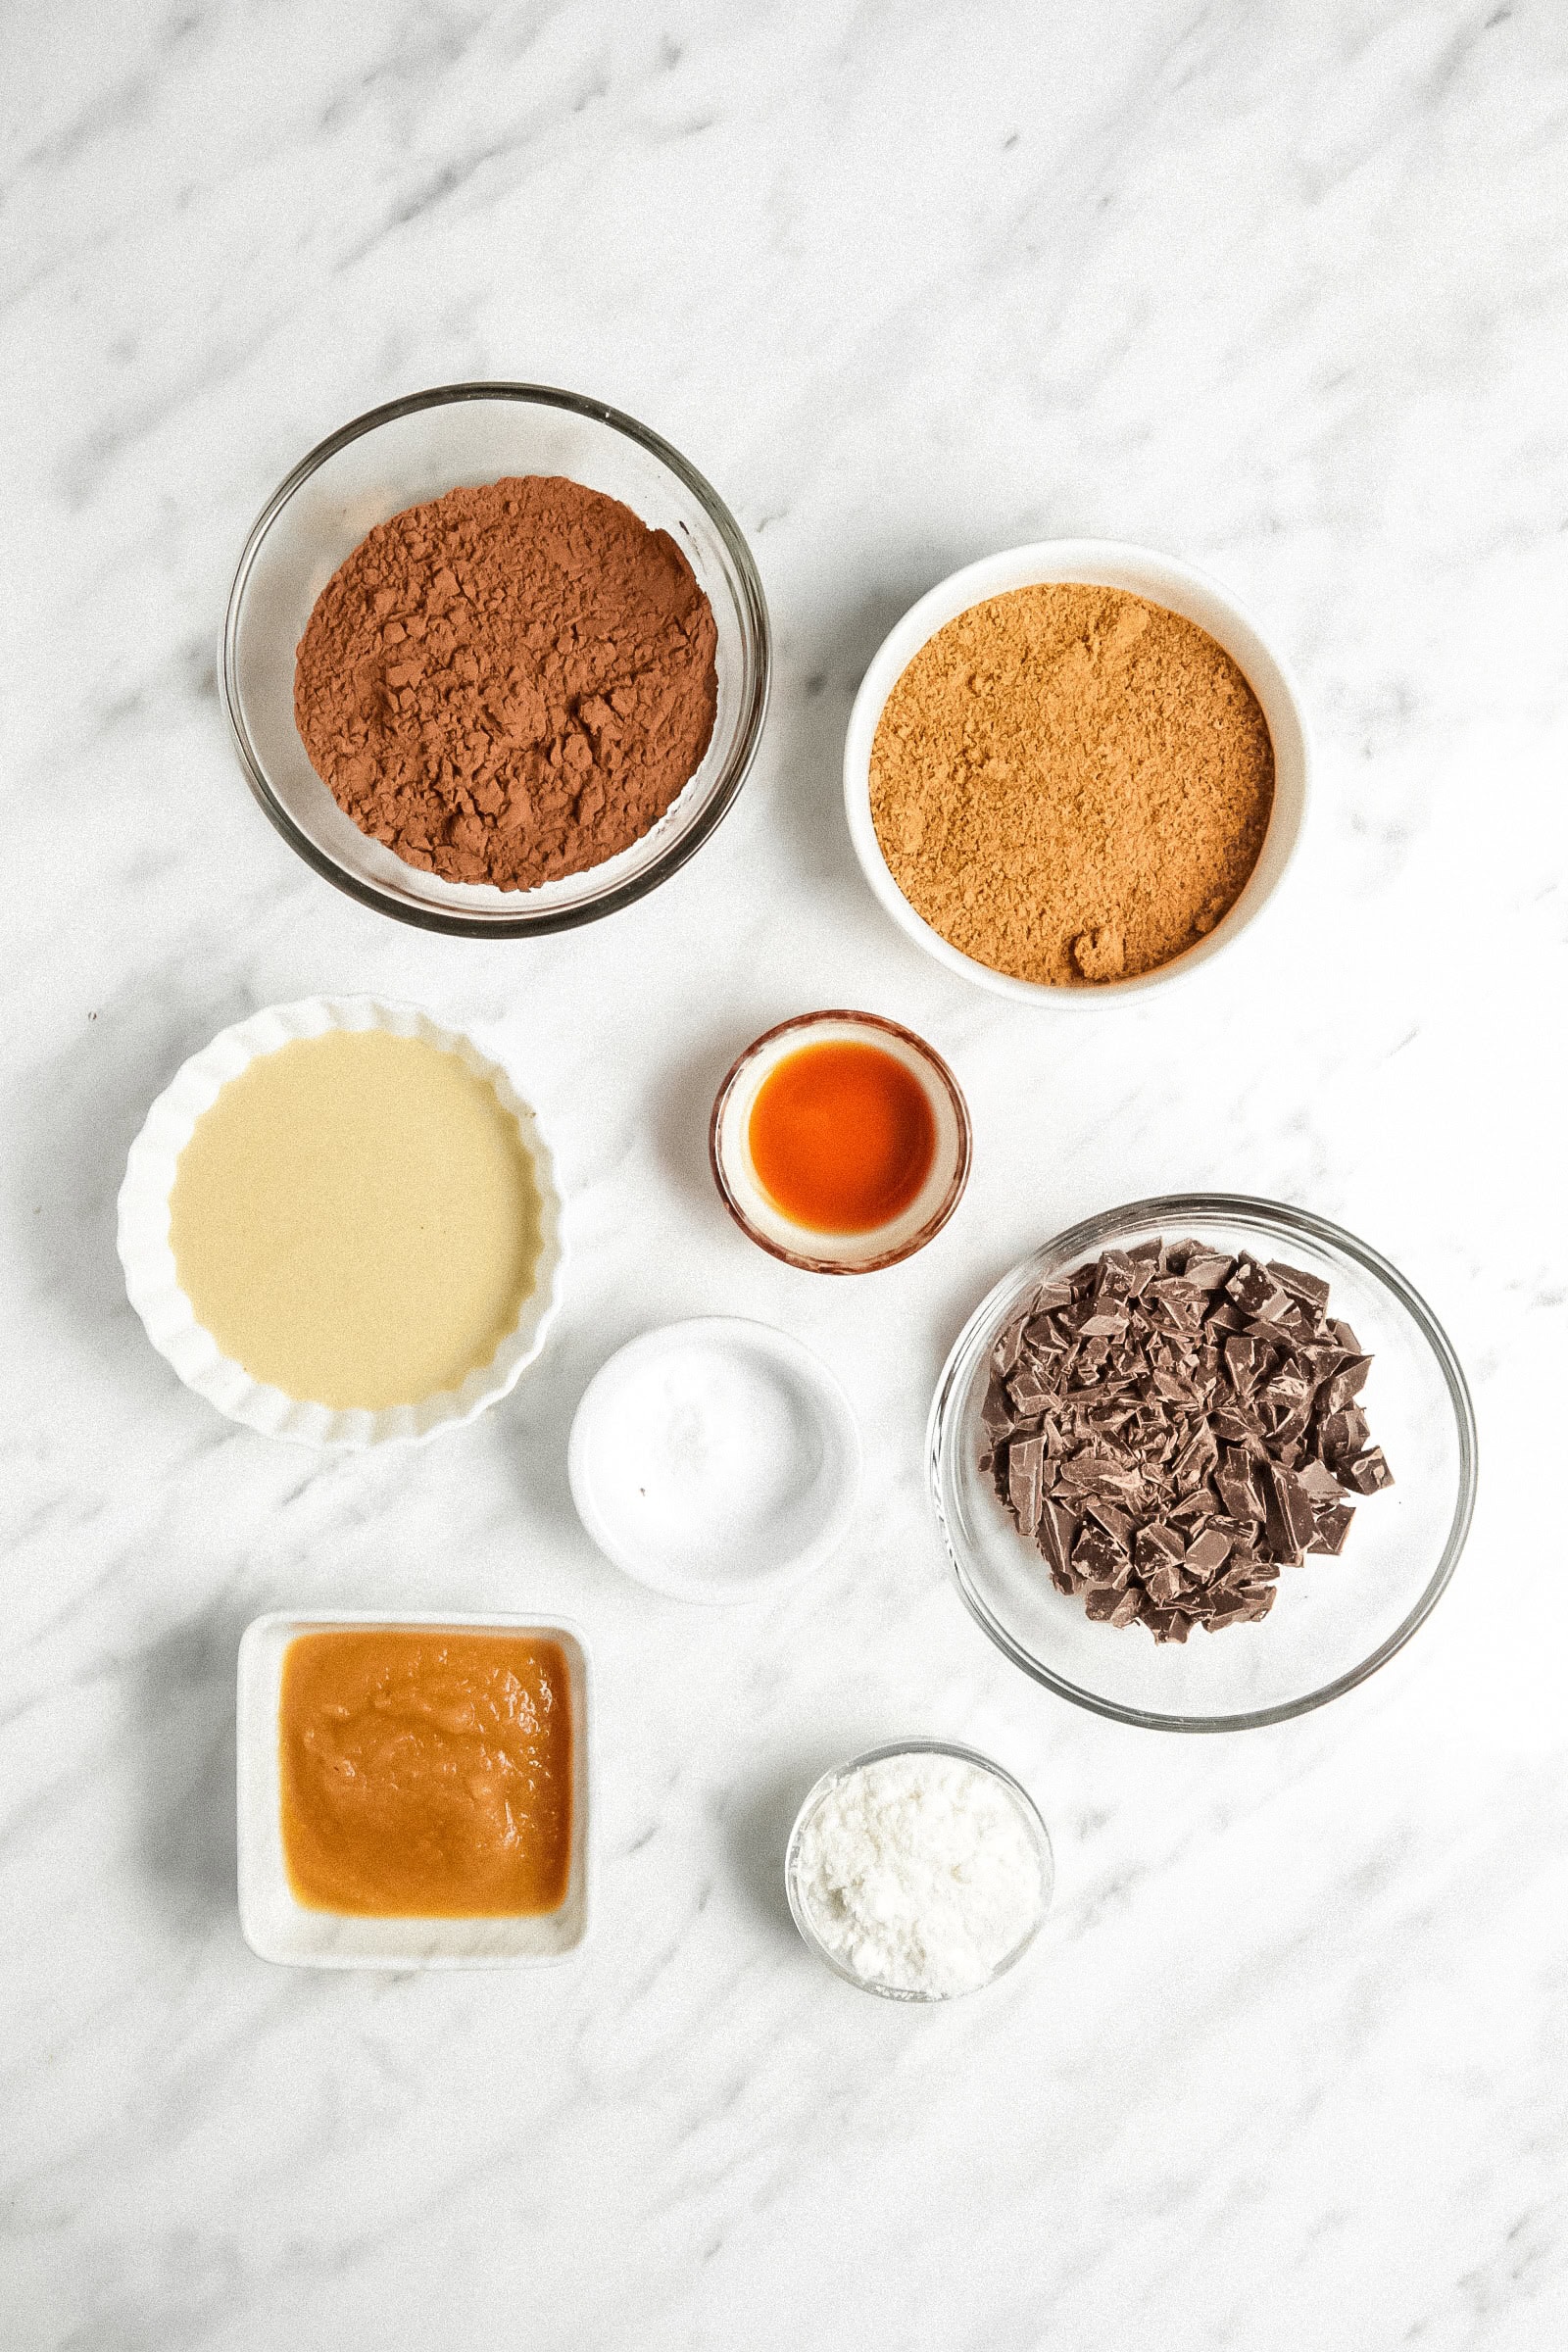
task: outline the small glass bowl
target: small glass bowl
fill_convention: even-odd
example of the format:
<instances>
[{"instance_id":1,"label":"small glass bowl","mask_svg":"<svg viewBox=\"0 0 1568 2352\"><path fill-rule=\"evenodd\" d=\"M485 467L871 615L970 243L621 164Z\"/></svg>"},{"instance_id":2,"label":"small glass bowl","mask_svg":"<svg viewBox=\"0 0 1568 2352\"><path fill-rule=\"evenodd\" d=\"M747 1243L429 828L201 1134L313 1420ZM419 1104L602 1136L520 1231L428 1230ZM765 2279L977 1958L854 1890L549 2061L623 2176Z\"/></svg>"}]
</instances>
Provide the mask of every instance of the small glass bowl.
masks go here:
<instances>
[{"instance_id":1,"label":"small glass bowl","mask_svg":"<svg viewBox=\"0 0 1568 2352\"><path fill-rule=\"evenodd\" d=\"M905 1739L867 1750L825 1772L809 1790L799 1811L787 1844L784 1867L786 1890L792 1916L805 1943L834 1974L857 1988L890 2001L935 2005L982 1990L1012 1969L1031 1947L1050 1909L1054 1880L1054 1852L1046 1824L1023 1785L993 1760L961 1744L924 1738ZM950 1757L979 1768L1003 1786L1016 1804L1035 1840L1041 1873L1042 1901L1034 1925L983 1983L960 1993L925 1993L864 1978L847 1967L824 1946L811 1922L799 1880L804 1834L819 1805L834 1787L863 1767L903 1756L927 1754Z\"/></svg>"},{"instance_id":2,"label":"small glass bowl","mask_svg":"<svg viewBox=\"0 0 1568 2352\"><path fill-rule=\"evenodd\" d=\"M936 1390L926 1440L931 1498L960 1594L986 1633L1017 1666L1059 1695L1114 1721L1169 1731L1215 1732L1256 1727L1298 1717L1354 1688L1395 1655L1430 1615L1454 1571L1470 1526L1477 1482L1477 1440L1469 1391L1450 1343L1424 1301L1386 1259L1345 1231L1306 1211L1242 1196L1191 1194L1150 1200L1109 1210L1062 1233L1004 1277L980 1304L953 1349ZM1373 1362L1364 1398L1374 1443L1385 1448L1396 1485L1360 1501L1342 1556L1309 1554L1301 1567L1283 1569L1274 1607L1262 1621L1158 1646L1141 1626L1119 1629L1090 1620L1081 1600L1056 1592L1039 1552L1022 1539L978 1463L991 1350L1000 1333L1037 1285L1111 1248L1126 1250L1155 1235L1279 1258L1330 1282L1329 1313L1348 1321Z\"/></svg>"},{"instance_id":3,"label":"small glass bowl","mask_svg":"<svg viewBox=\"0 0 1568 2352\"><path fill-rule=\"evenodd\" d=\"M916 1034L883 1017L859 1011L830 1010L797 1016L764 1033L733 1063L718 1092L710 1122L710 1162L719 1195L734 1220L753 1242L786 1263L810 1272L842 1275L871 1272L897 1264L928 1244L953 1215L967 1183L972 1152L971 1126L963 1096L948 1064ZM760 1088L781 1060L804 1046L840 1040L868 1043L895 1056L921 1083L936 1123L936 1145L931 1170L919 1195L901 1215L867 1232L840 1234L814 1231L784 1216L757 1179L749 1145L751 1114Z\"/></svg>"},{"instance_id":4,"label":"small glass bowl","mask_svg":"<svg viewBox=\"0 0 1568 2352\"><path fill-rule=\"evenodd\" d=\"M390 403L350 422L305 457L274 492L250 532L232 585L220 648L219 678L236 749L256 798L284 838L314 870L367 906L427 930L491 940L549 933L581 924L627 906L672 874L711 834L740 792L761 736L770 681L770 629L760 580L739 525L703 476L656 432L602 403L542 385L480 382L438 387ZM312 767L293 717L296 650L318 596L338 567L374 525L459 486L528 474L561 474L619 500L679 544L711 605L717 632L717 714L705 760L669 809L640 841L598 866L519 892L449 882L405 862L355 825Z\"/></svg>"}]
</instances>

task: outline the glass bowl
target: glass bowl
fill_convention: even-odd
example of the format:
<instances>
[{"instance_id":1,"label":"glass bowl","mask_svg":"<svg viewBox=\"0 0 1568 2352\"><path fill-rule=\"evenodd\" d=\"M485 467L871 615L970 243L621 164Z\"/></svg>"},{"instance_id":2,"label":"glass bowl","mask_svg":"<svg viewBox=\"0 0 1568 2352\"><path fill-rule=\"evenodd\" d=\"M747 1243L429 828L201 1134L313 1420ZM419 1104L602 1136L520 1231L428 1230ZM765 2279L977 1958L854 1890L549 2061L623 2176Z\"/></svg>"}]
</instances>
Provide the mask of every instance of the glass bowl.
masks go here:
<instances>
[{"instance_id":1,"label":"glass bowl","mask_svg":"<svg viewBox=\"0 0 1568 2352\"><path fill-rule=\"evenodd\" d=\"M901 1025L871 1013L832 1009L797 1016L763 1033L740 1055L723 1080L710 1120L710 1165L723 1204L748 1238L782 1261L808 1272L843 1275L872 1272L897 1264L926 1246L950 1220L965 1189L972 1155L971 1124L964 1098L948 1065L925 1041ZM931 1168L917 1197L894 1218L869 1230L839 1233L814 1230L786 1217L763 1189L752 1160L749 1139L752 1110L763 1084L782 1060L805 1046L842 1041L868 1044L894 1056L915 1077L925 1095L936 1128Z\"/></svg>"},{"instance_id":2,"label":"glass bowl","mask_svg":"<svg viewBox=\"0 0 1568 2352\"><path fill-rule=\"evenodd\" d=\"M760 580L740 528L710 486L668 443L627 416L568 392L523 383L471 383L440 387L404 398L358 417L312 451L281 483L250 530L230 594L218 659L220 689L241 764L262 807L288 843L313 869L362 904L424 929L468 937L511 938L570 928L627 906L675 871L714 830L740 791L760 742L770 685L770 630ZM450 882L408 864L353 824L312 766L294 722L295 649L322 587L374 525L455 487L541 473L562 474L617 499L680 545L711 605L716 628L717 710L711 739L700 767L668 810L641 840L597 867L521 892Z\"/></svg>"},{"instance_id":3,"label":"glass bowl","mask_svg":"<svg viewBox=\"0 0 1568 2352\"><path fill-rule=\"evenodd\" d=\"M982 1990L1012 1969L1031 1947L1049 1911L1054 1887L1054 1866L1051 1838L1038 1808L1022 1785L995 1761L961 1744L925 1738L910 1738L868 1749L824 1773L807 1794L792 1829L785 1855L785 1885L792 1916L806 1945L838 1977L858 1989L888 2000L929 2005L965 1997L968 1991ZM800 1882L802 1849L805 1833L819 1804L836 1785L867 1765L915 1754L941 1755L974 1766L1001 1784L1012 1798L1035 1840L1041 1873L1041 1904L1032 1928L996 1966L985 1983L960 1992L927 1993L862 1977L846 1966L825 1946L812 1924Z\"/></svg>"},{"instance_id":4,"label":"glass bowl","mask_svg":"<svg viewBox=\"0 0 1568 2352\"><path fill-rule=\"evenodd\" d=\"M1402 1647L1432 1611L1454 1571L1468 1532L1477 1485L1477 1440L1468 1387L1448 1340L1426 1304L1391 1264L1350 1235L1304 1210L1240 1196L1191 1194L1138 1201L1082 1222L1052 1241L1004 1277L981 1302L954 1348L938 1385L928 1428L927 1462L933 1504L961 1596L986 1633L1016 1665L1064 1698L1116 1721L1168 1731L1212 1732L1262 1726L1300 1715L1357 1686ZM1330 1314L1348 1320L1373 1363L1362 1401L1396 1484L1360 1501L1342 1556L1309 1554L1301 1567L1282 1569L1277 1603L1262 1621L1157 1646L1139 1625L1120 1629L1089 1620L1081 1600L1057 1592L1037 1550L1022 1539L978 1464L990 1349L1032 1288L1111 1247L1126 1249L1159 1234L1285 1260L1331 1283Z\"/></svg>"}]
</instances>

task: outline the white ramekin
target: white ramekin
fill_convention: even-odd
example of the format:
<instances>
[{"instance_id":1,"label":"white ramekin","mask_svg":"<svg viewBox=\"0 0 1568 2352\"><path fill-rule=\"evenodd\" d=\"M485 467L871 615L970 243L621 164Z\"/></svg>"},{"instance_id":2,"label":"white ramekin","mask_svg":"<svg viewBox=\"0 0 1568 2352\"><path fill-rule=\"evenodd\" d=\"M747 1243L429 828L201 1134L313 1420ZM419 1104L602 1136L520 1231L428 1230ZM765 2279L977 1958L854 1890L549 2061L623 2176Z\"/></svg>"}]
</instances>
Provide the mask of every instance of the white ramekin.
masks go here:
<instances>
[{"instance_id":1,"label":"white ramekin","mask_svg":"<svg viewBox=\"0 0 1568 2352\"><path fill-rule=\"evenodd\" d=\"M445 1969L541 1966L568 1958L582 1946L589 1929L591 1893L592 1717L588 1651L579 1628L560 1618L489 1613L327 1611L268 1613L249 1624L238 1651L236 1735L237 1886L241 1933L258 1957L277 1964L334 1968ZM471 1919L363 1916L314 1910L298 1902L288 1878L281 1832L279 1717L283 1666L291 1641L306 1633L350 1629L439 1630L523 1635L558 1642L566 1657L573 1717L571 1859L565 1897L556 1912Z\"/></svg>"},{"instance_id":2,"label":"white ramekin","mask_svg":"<svg viewBox=\"0 0 1568 2352\"><path fill-rule=\"evenodd\" d=\"M311 1446L364 1448L387 1443L418 1441L470 1420L507 1394L542 1348L557 1306L564 1250L553 1161L533 1112L516 1095L505 1071L463 1034L441 1027L417 1008L370 998L312 999L262 1010L220 1034L185 1063L152 1106L130 1152L119 1201L118 1245L129 1298L154 1345L186 1385L228 1417L264 1435ZM297 1399L252 1379L197 1321L179 1282L170 1240L170 1200L180 1152L223 1086L256 1060L298 1039L372 1029L424 1042L457 1055L473 1075L488 1083L515 1122L536 1175L540 1199L541 1248L536 1277L515 1324L489 1364L473 1370L460 1388L393 1408L346 1411Z\"/></svg>"},{"instance_id":3,"label":"white ramekin","mask_svg":"<svg viewBox=\"0 0 1568 2352\"><path fill-rule=\"evenodd\" d=\"M852 710L844 755L845 797L851 838L862 870L882 906L913 940L953 972L1016 1002L1059 1006L1074 1012L1137 998L1190 974L1236 941L1279 889L1304 827L1311 751L1303 708L1289 671L1245 612L1215 579L1169 557L1137 546L1094 540L1058 540L1004 551L970 564L939 583L914 605L885 639L866 671ZM1206 630L1239 664L1257 698L1272 737L1275 761L1274 804L1259 859L1236 903L1208 936L1154 971L1117 981L1069 986L1031 981L996 970L961 952L923 920L901 891L882 854L870 811L869 762L878 720L897 681L920 648L946 624L981 602L1024 587L1068 581L1120 589L1165 607Z\"/></svg>"}]
</instances>

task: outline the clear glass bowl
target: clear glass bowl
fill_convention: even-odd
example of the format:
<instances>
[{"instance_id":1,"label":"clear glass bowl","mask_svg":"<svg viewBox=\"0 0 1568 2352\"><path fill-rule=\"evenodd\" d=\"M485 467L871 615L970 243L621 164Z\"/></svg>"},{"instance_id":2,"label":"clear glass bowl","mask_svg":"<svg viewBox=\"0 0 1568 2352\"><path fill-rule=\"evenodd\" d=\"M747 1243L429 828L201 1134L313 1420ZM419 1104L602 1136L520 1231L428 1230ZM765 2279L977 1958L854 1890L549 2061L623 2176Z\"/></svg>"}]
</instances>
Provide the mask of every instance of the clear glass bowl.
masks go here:
<instances>
[{"instance_id":1,"label":"clear glass bowl","mask_svg":"<svg viewBox=\"0 0 1568 2352\"><path fill-rule=\"evenodd\" d=\"M668 443L627 416L568 392L527 384L476 383L441 387L401 399L355 419L310 453L281 483L251 529L231 590L220 649L220 684L238 755L258 801L285 839L318 873L365 905L425 929L469 937L510 938L565 929L624 907L675 871L714 830L740 791L761 736L770 680L770 630L760 580L739 526L710 486ZM710 602L717 630L717 714L704 761L674 804L641 841L595 868L521 892L449 882L406 863L357 828L314 771L294 722L295 653L316 600L340 564L378 522L458 486L542 473L564 475L623 502L681 546Z\"/></svg>"},{"instance_id":2,"label":"clear glass bowl","mask_svg":"<svg viewBox=\"0 0 1568 2352\"><path fill-rule=\"evenodd\" d=\"M1027 1788L975 1747L959 1747L955 1740L889 1740L887 1747L872 1747L824 1773L808 1790L785 1848L785 1891L790 1899L790 1914L810 1951L857 1992L874 1992L881 2001L916 2001L925 2005L966 1999L966 1992L981 1992L1020 1962L1044 1925L1055 1882L1055 1863L1050 1834ZM1039 1861L1039 1910L1030 1930L998 1964L982 1985L972 1985L963 1992L914 1992L906 1985L885 1985L872 1976L860 1976L830 1952L813 1926L800 1881L800 1859L808 1822L827 1792L867 1764L885 1764L893 1757L954 1757L993 1777L1015 1802L1032 1837Z\"/></svg>"},{"instance_id":3,"label":"clear glass bowl","mask_svg":"<svg viewBox=\"0 0 1568 2352\"><path fill-rule=\"evenodd\" d=\"M825 1772L808 1792L792 1829L785 1855L785 1884L791 1914L805 1943L836 1975L858 1989L889 2000L926 2005L965 1997L964 1993L924 1993L863 1977L844 1965L822 1942L812 1924L800 1883L802 1846L807 1828L822 1800L844 1779L866 1766L906 1755L924 1754L947 1756L974 1766L1002 1784L1013 1799L1035 1839L1041 1874L1041 1904L1032 1928L998 1964L984 1984L967 1989L982 1990L1012 1969L1031 1947L1049 1911L1054 1888L1054 1863L1050 1835L1035 1803L1022 1785L995 1761L963 1745L926 1738L911 1738L871 1748Z\"/></svg>"},{"instance_id":4,"label":"clear glass bowl","mask_svg":"<svg viewBox=\"0 0 1568 2352\"><path fill-rule=\"evenodd\" d=\"M1456 1567L1472 1518L1477 1477L1477 1436L1467 1385L1450 1344L1430 1309L1391 1264L1349 1234L1303 1210L1246 1197L1193 1194L1145 1200L1110 1210L1065 1231L1004 1278L978 1307L950 1355L934 1398L926 1447L933 1504L960 1593L983 1628L1014 1664L1062 1696L1112 1720L1169 1731L1209 1732L1250 1728L1298 1716L1357 1686L1402 1647L1432 1611ZM1158 1646L1139 1625L1120 1629L1089 1620L1081 1600L1057 1592L1038 1552L1022 1539L978 1462L990 1349L1032 1288L1111 1247L1125 1249L1156 1235L1283 1259L1331 1283L1330 1313L1348 1320L1374 1360L1363 1398L1374 1442L1384 1447L1396 1484L1359 1502L1343 1555L1308 1555L1302 1567L1282 1570L1277 1603L1263 1621Z\"/></svg>"}]
</instances>

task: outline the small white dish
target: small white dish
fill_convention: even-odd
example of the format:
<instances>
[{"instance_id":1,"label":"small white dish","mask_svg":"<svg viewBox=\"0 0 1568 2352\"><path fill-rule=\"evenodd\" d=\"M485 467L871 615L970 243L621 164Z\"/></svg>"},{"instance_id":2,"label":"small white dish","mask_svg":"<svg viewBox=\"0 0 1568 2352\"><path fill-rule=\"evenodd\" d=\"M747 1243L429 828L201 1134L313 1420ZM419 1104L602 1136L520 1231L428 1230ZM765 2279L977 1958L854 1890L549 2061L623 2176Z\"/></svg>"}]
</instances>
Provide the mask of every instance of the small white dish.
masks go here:
<instances>
[{"instance_id":1,"label":"small white dish","mask_svg":"<svg viewBox=\"0 0 1568 2352\"><path fill-rule=\"evenodd\" d=\"M1228 590L1206 574L1170 557L1132 545L1087 539L1051 541L1002 552L963 567L934 587L896 625L871 661L853 705L845 745L844 785L850 834L858 861L875 896L905 932L950 971L1016 1002L1077 1011L1137 999L1190 974L1237 940L1278 891L1298 846L1306 815L1311 753L1304 710L1287 667ZM870 760L878 722L895 685L921 646L957 615L990 599L1029 586L1069 581L1119 589L1162 606L1203 628L1238 662L1258 700L1272 739L1275 762L1274 799L1267 831L1255 867L1233 906L1205 938L1154 971L1116 981L1070 986L1040 983L1000 971L964 954L924 921L902 892L883 857L870 808Z\"/></svg>"},{"instance_id":2,"label":"small white dish","mask_svg":"<svg viewBox=\"0 0 1568 2352\"><path fill-rule=\"evenodd\" d=\"M798 1016L764 1033L733 1063L716 1098L710 1125L710 1164L726 1208L749 1239L783 1261L807 1271L831 1274L870 1273L900 1262L929 1243L953 1215L967 1183L972 1150L971 1127L963 1096L948 1064L916 1034L878 1015L834 1009ZM809 1229L783 1215L758 1178L750 1147L751 1114L763 1084L786 1056L808 1046L837 1042L865 1043L893 1056L917 1079L931 1110L936 1138L930 1171L916 1199L889 1222L863 1232L836 1233Z\"/></svg>"},{"instance_id":3,"label":"small white dish","mask_svg":"<svg viewBox=\"0 0 1568 2352\"><path fill-rule=\"evenodd\" d=\"M264 1435L310 1446L363 1448L394 1442L418 1441L468 1421L505 1396L542 1349L558 1304L565 1246L552 1157L532 1109L517 1096L505 1070L461 1033L439 1026L418 1008L368 998L313 999L264 1009L221 1033L184 1063L152 1106L131 1150L119 1200L118 1245L128 1296L154 1346L187 1386L231 1419ZM540 1254L533 1287L522 1302L517 1322L488 1364L474 1368L459 1389L381 1410L337 1410L257 1382L238 1364L222 1355L211 1334L198 1322L179 1281L170 1239L170 1200L180 1153L223 1086L256 1060L296 1040L370 1028L422 1041L458 1056L474 1076L488 1083L515 1123L537 1179L540 1200Z\"/></svg>"},{"instance_id":4,"label":"small white dish","mask_svg":"<svg viewBox=\"0 0 1568 2352\"><path fill-rule=\"evenodd\" d=\"M598 1547L626 1574L669 1597L708 1602L742 1602L808 1572L828 1556L848 1527L859 1481L860 1443L852 1408L837 1381L814 1354L791 1335L755 1321L710 1316L645 1333L612 1355L588 1386L574 1418L568 1449L569 1479L578 1513Z\"/></svg>"},{"instance_id":5,"label":"small white dish","mask_svg":"<svg viewBox=\"0 0 1568 2352\"><path fill-rule=\"evenodd\" d=\"M588 1654L580 1632L569 1623L514 1615L329 1611L299 1615L283 1610L260 1616L245 1631L238 1651L236 1751L238 1901L241 1932L256 1956L277 1964L330 1968L447 1969L537 1966L567 1958L581 1946L589 1930L591 1727ZM471 1919L365 1917L314 1910L298 1903L289 1882L281 1839L279 1708L284 1656L298 1635L347 1628L433 1628L526 1635L559 1642L567 1660L572 1715L572 1844L566 1897L552 1913Z\"/></svg>"}]
</instances>

